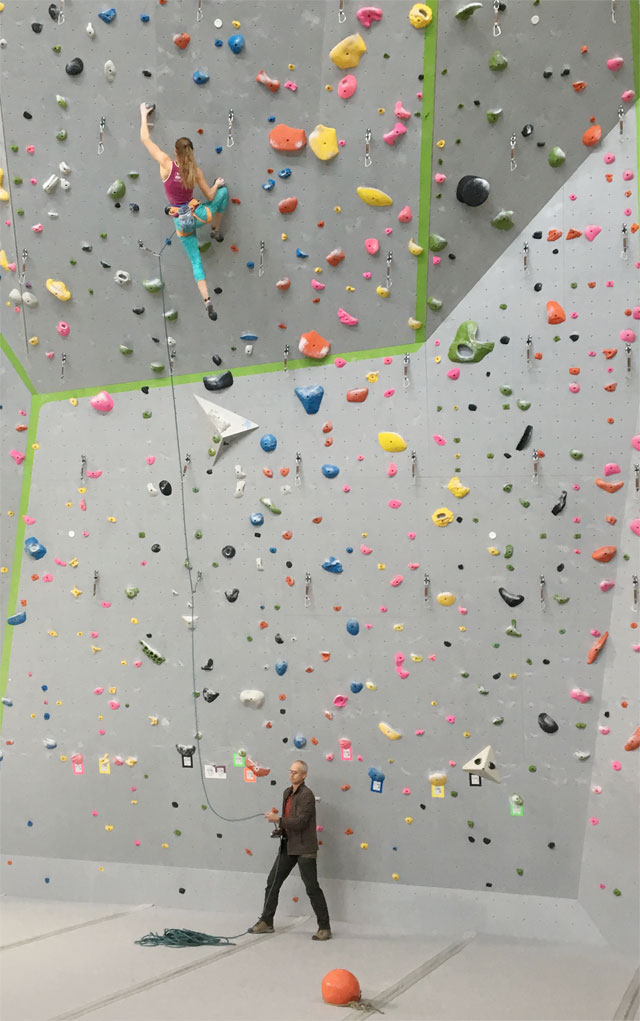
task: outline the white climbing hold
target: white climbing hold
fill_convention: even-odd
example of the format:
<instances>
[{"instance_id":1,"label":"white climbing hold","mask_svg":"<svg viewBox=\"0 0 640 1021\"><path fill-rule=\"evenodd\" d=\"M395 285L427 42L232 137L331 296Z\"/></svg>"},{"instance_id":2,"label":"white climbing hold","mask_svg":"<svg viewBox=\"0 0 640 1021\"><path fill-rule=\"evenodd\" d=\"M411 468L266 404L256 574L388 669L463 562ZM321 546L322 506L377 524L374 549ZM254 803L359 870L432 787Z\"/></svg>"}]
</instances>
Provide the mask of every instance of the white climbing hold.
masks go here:
<instances>
[{"instance_id":1,"label":"white climbing hold","mask_svg":"<svg viewBox=\"0 0 640 1021\"><path fill-rule=\"evenodd\" d=\"M68 175L71 173L71 169L66 162L62 161L59 165L59 170L61 174Z\"/></svg>"},{"instance_id":2,"label":"white climbing hold","mask_svg":"<svg viewBox=\"0 0 640 1021\"><path fill-rule=\"evenodd\" d=\"M240 700L242 704L251 708L261 708L263 705L266 697L262 691L253 689L245 689L240 694Z\"/></svg>"},{"instance_id":3,"label":"white climbing hold","mask_svg":"<svg viewBox=\"0 0 640 1021\"><path fill-rule=\"evenodd\" d=\"M112 83L114 81L116 74L116 70L115 65L112 60L108 59L105 63L104 68L104 74L106 79L108 83Z\"/></svg>"},{"instance_id":4,"label":"white climbing hold","mask_svg":"<svg viewBox=\"0 0 640 1021\"><path fill-rule=\"evenodd\" d=\"M53 193L60 182L60 178L55 174L51 174L45 181L42 186L43 191L49 194Z\"/></svg>"},{"instance_id":5,"label":"white climbing hold","mask_svg":"<svg viewBox=\"0 0 640 1021\"><path fill-rule=\"evenodd\" d=\"M23 303L29 307L33 308L38 305L38 300L36 296L31 292L23 292L22 297Z\"/></svg>"},{"instance_id":6,"label":"white climbing hold","mask_svg":"<svg viewBox=\"0 0 640 1021\"><path fill-rule=\"evenodd\" d=\"M96 33L94 28L91 22L89 22L86 27L86 33L91 39L95 38Z\"/></svg>"},{"instance_id":7,"label":"white climbing hold","mask_svg":"<svg viewBox=\"0 0 640 1021\"><path fill-rule=\"evenodd\" d=\"M131 274L127 271L122 270L118 270L114 276L114 280L117 284L122 285L128 285L131 281Z\"/></svg>"}]
</instances>

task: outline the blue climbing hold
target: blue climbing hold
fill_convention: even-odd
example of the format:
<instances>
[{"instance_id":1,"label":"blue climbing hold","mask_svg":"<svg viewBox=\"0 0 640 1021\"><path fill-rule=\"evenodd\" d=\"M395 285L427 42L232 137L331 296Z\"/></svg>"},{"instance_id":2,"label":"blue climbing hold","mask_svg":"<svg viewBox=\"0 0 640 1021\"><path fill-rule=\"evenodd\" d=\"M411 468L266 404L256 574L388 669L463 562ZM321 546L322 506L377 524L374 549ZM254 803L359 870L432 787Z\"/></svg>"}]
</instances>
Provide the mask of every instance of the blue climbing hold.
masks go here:
<instances>
[{"instance_id":1,"label":"blue climbing hold","mask_svg":"<svg viewBox=\"0 0 640 1021\"><path fill-rule=\"evenodd\" d=\"M340 559L330 556L324 560L321 567L328 572L338 574L343 572L343 566L339 560Z\"/></svg>"},{"instance_id":2,"label":"blue climbing hold","mask_svg":"<svg viewBox=\"0 0 640 1021\"><path fill-rule=\"evenodd\" d=\"M109 24L113 21L116 16L116 9L112 7L112 8L99 12L98 16L105 24Z\"/></svg>"},{"instance_id":3,"label":"blue climbing hold","mask_svg":"<svg viewBox=\"0 0 640 1021\"><path fill-rule=\"evenodd\" d=\"M302 748L307 744L307 740L302 734L297 734L293 740L296 748Z\"/></svg>"},{"instance_id":4,"label":"blue climbing hold","mask_svg":"<svg viewBox=\"0 0 640 1021\"><path fill-rule=\"evenodd\" d=\"M150 16L147 14L141 14L140 19L143 23L148 23L150 20Z\"/></svg>"},{"instance_id":5,"label":"blue climbing hold","mask_svg":"<svg viewBox=\"0 0 640 1021\"><path fill-rule=\"evenodd\" d=\"M25 622L27 618L26 612L22 611L7 618L7 623L13 626L21 624Z\"/></svg>"},{"instance_id":6,"label":"blue climbing hold","mask_svg":"<svg viewBox=\"0 0 640 1021\"><path fill-rule=\"evenodd\" d=\"M353 681L350 685L350 689L352 693L359 693L363 688L363 682L357 682Z\"/></svg>"},{"instance_id":7,"label":"blue climbing hold","mask_svg":"<svg viewBox=\"0 0 640 1021\"><path fill-rule=\"evenodd\" d=\"M329 464L324 464L321 469L323 474L326 478L334 478L338 475L340 470L338 466Z\"/></svg>"},{"instance_id":8,"label":"blue climbing hold","mask_svg":"<svg viewBox=\"0 0 640 1021\"><path fill-rule=\"evenodd\" d=\"M261 526L264 522L264 515L260 512L255 512L250 515L250 521L253 526Z\"/></svg>"},{"instance_id":9,"label":"blue climbing hold","mask_svg":"<svg viewBox=\"0 0 640 1021\"><path fill-rule=\"evenodd\" d=\"M271 452L276 449L277 443L276 437L272 434L268 433L269 434L264 434L260 440L260 445L264 452Z\"/></svg>"},{"instance_id":10,"label":"blue climbing hold","mask_svg":"<svg viewBox=\"0 0 640 1021\"><path fill-rule=\"evenodd\" d=\"M36 537L30 537L25 540L24 551L35 560L38 560L45 556L47 551L43 544L38 541Z\"/></svg>"},{"instance_id":11,"label":"blue climbing hold","mask_svg":"<svg viewBox=\"0 0 640 1021\"><path fill-rule=\"evenodd\" d=\"M216 39L214 45L219 48L223 46L223 40L219 39Z\"/></svg>"},{"instance_id":12,"label":"blue climbing hold","mask_svg":"<svg viewBox=\"0 0 640 1021\"><path fill-rule=\"evenodd\" d=\"M275 669L278 676L283 676L286 672L288 668L288 663L284 660L278 660L275 665Z\"/></svg>"},{"instance_id":13,"label":"blue climbing hold","mask_svg":"<svg viewBox=\"0 0 640 1021\"><path fill-rule=\"evenodd\" d=\"M296 256L299 258L308 258L308 253L305 253L302 249L298 248L296 250Z\"/></svg>"},{"instance_id":14,"label":"blue climbing hold","mask_svg":"<svg viewBox=\"0 0 640 1021\"><path fill-rule=\"evenodd\" d=\"M269 115L267 119L268 121L268 122L272 123L276 121L276 119L275 115Z\"/></svg>"},{"instance_id":15,"label":"blue climbing hold","mask_svg":"<svg viewBox=\"0 0 640 1021\"><path fill-rule=\"evenodd\" d=\"M244 37L239 33L229 36L228 43L229 47L234 53L238 54L243 50L245 43Z\"/></svg>"},{"instance_id":16,"label":"blue climbing hold","mask_svg":"<svg viewBox=\"0 0 640 1021\"><path fill-rule=\"evenodd\" d=\"M217 146L215 150L217 154L221 154L223 150L223 147L221 146Z\"/></svg>"},{"instance_id":17,"label":"blue climbing hold","mask_svg":"<svg viewBox=\"0 0 640 1021\"><path fill-rule=\"evenodd\" d=\"M198 85L204 85L210 80L210 76L204 72L200 70L196 70L193 74L193 81Z\"/></svg>"},{"instance_id":18,"label":"blue climbing hold","mask_svg":"<svg viewBox=\"0 0 640 1021\"><path fill-rule=\"evenodd\" d=\"M272 191L275 186L275 179L270 179L269 178L267 182L262 184L262 188L266 191Z\"/></svg>"},{"instance_id":19,"label":"blue climbing hold","mask_svg":"<svg viewBox=\"0 0 640 1021\"><path fill-rule=\"evenodd\" d=\"M385 778L385 774L381 771L375 767L371 767L368 771L368 775L371 779L379 782L383 782Z\"/></svg>"},{"instance_id":20,"label":"blue climbing hold","mask_svg":"<svg viewBox=\"0 0 640 1021\"><path fill-rule=\"evenodd\" d=\"M13 707L13 701L11 698L4 696L1 700L3 705L7 706L8 707Z\"/></svg>"},{"instance_id":21,"label":"blue climbing hold","mask_svg":"<svg viewBox=\"0 0 640 1021\"><path fill-rule=\"evenodd\" d=\"M295 393L308 415L316 414L320 407L324 393L324 388L318 384L313 386L295 387Z\"/></svg>"},{"instance_id":22,"label":"blue climbing hold","mask_svg":"<svg viewBox=\"0 0 640 1021\"><path fill-rule=\"evenodd\" d=\"M346 623L346 628L347 632L351 635L358 635L360 627L358 621L353 618L349 618Z\"/></svg>"},{"instance_id":23,"label":"blue climbing hold","mask_svg":"<svg viewBox=\"0 0 640 1021\"><path fill-rule=\"evenodd\" d=\"M292 172L290 168L284 168L278 171L278 175L281 179L285 179L291 176Z\"/></svg>"},{"instance_id":24,"label":"blue climbing hold","mask_svg":"<svg viewBox=\"0 0 640 1021\"><path fill-rule=\"evenodd\" d=\"M354 548L350 546L348 546L347 548L346 546L346 551L348 554L352 554L354 550Z\"/></svg>"},{"instance_id":25,"label":"blue climbing hold","mask_svg":"<svg viewBox=\"0 0 640 1021\"><path fill-rule=\"evenodd\" d=\"M246 263L246 267L250 269L252 269L255 267L255 263L252 261L250 261Z\"/></svg>"},{"instance_id":26,"label":"blue climbing hold","mask_svg":"<svg viewBox=\"0 0 640 1021\"><path fill-rule=\"evenodd\" d=\"M240 335L240 339L245 342L254 342L258 340L258 335L250 332L244 332Z\"/></svg>"}]
</instances>

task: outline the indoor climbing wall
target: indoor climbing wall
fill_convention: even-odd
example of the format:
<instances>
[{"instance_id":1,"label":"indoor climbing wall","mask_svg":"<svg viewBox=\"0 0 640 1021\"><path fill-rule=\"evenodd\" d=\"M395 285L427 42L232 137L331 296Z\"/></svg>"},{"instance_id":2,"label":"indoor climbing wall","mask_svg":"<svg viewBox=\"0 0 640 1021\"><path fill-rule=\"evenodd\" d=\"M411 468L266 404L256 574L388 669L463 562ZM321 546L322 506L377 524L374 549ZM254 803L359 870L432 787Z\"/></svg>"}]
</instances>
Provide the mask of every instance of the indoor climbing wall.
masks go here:
<instances>
[{"instance_id":1,"label":"indoor climbing wall","mask_svg":"<svg viewBox=\"0 0 640 1021\"><path fill-rule=\"evenodd\" d=\"M2 661L3 889L20 895L153 900L215 906L259 900L274 848L262 813L279 802L292 758L306 759L318 805L320 871L334 918L376 903L382 916L410 898L435 920L462 919L516 933L552 904L557 935L629 943L637 932L638 634L639 504L637 82L638 3L409 4L313 3L129 2L110 9L86 3L22 3L2 9L4 154L2 249L4 431L2 584L6 610ZM163 201L157 166L139 142L140 104L154 103L152 138L163 148L188 133L208 181L224 176L230 197L220 245L202 232L203 257L219 320L208 321ZM36 59L48 86L44 98L24 94L18 69Z\"/></svg>"}]
</instances>

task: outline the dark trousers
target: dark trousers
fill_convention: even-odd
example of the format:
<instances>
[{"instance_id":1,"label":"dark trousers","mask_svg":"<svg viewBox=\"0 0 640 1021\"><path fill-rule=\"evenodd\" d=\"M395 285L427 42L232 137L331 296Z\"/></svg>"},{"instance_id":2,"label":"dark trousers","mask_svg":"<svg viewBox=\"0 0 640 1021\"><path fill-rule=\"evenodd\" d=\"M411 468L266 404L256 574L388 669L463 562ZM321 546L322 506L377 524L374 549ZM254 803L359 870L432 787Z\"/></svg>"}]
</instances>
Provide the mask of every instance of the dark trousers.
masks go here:
<instances>
[{"instance_id":1,"label":"dark trousers","mask_svg":"<svg viewBox=\"0 0 640 1021\"><path fill-rule=\"evenodd\" d=\"M320 929L330 929L328 909L323 892L318 883L317 874L317 861L315 856L291 855L287 854L287 845L283 842L267 880L264 906L261 918L265 923L272 925L278 902L280 888L297 863L308 895Z\"/></svg>"}]
</instances>

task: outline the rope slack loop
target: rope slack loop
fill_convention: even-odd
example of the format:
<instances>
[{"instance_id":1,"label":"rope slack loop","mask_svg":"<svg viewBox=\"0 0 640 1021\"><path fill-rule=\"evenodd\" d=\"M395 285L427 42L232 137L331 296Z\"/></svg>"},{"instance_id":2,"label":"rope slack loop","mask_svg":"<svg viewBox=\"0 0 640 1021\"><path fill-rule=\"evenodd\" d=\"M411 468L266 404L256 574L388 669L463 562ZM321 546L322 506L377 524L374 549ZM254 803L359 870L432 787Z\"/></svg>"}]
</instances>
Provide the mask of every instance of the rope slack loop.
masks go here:
<instances>
[{"instance_id":1,"label":"rope slack loop","mask_svg":"<svg viewBox=\"0 0 640 1021\"><path fill-rule=\"evenodd\" d=\"M169 929L165 928L163 936L152 932L138 940L134 941L137 945L146 946L164 946L177 948L210 945L236 945L230 942L234 937L218 937L187 929Z\"/></svg>"}]
</instances>

